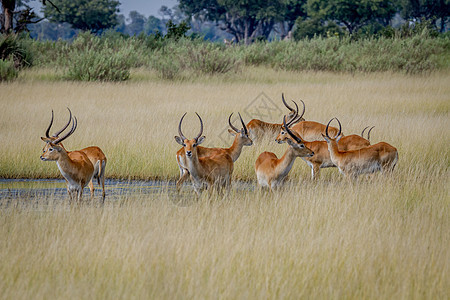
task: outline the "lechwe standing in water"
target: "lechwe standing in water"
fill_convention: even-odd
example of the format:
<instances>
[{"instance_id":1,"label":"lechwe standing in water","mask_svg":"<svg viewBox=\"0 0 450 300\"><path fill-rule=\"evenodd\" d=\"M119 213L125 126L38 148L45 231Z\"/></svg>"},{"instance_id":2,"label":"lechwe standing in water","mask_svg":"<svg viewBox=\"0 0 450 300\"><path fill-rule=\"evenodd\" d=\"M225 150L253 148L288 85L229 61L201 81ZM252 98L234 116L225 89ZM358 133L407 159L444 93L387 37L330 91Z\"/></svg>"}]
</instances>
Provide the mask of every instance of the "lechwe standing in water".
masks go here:
<instances>
[{"instance_id":1,"label":"lechwe standing in water","mask_svg":"<svg viewBox=\"0 0 450 300\"><path fill-rule=\"evenodd\" d=\"M186 114L186 112L181 118L178 129L179 136L175 136L176 142L183 146L186 158L186 167L189 172L194 185L194 189L198 195L205 184L208 189L216 188L220 191L224 188L231 188L231 178L234 165L231 157L227 152L219 151L210 156L202 157L198 157L198 146L205 140L205 136L201 136L203 132L203 123L201 117L196 113L200 121L201 128L199 133L195 138L188 140L183 134L181 128L182 122Z\"/></svg>"},{"instance_id":2,"label":"lechwe standing in water","mask_svg":"<svg viewBox=\"0 0 450 300\"><path fill-rule=\"evenodd\" d=\"M284 116L283 123L288 133L292 139L287 139L286 141L289 145L283 156L279 160L273 152L262 152L255 163L255 169L259 185L263 187L268 187L271 191L282 184L293 166L296 157L312 157L315 153L308 148L307 148L301 139L290 131L286 124L286 119Z\"/></svg>"},{"instance_id":3,"label":"lechwe standing in water","mask_svg":"<svg viewBox=\"0 0 450 300\"><path fill-rule=\"evenodd\" d=\"M209 156L220 153L225 153L229 155L232 159L233 163L238 159L244 146L251 146L253 143L249 136L248 131L244 122L240 114L239 115L240 120L242 125L242 129L236 128L231 122L232 113L230 115L228 121L230 128L229 133L235 136L233 143L230 148L210 148L199 146L197 148L198 157L204 157ZM186 154L183 146L182 148L177 151L176 156L177 161L180 171L180 177L176 184L178 191L181 187L181 184L188 178L189 174L186 161Z\"/></svg>"},{"instance_id":4,"label":"lechwe standing in water","mask_svg":"<svg viewBox=\"0 0 450 300\"><path fill-rule=\"evenodd\" d=\"M385 142L382 142L357 150L340 151L338 147L338 143L341 137L340 135L341 127L340 121L335 117L328 122L325 133L326 133L323 137L327 142L332 162L337 166L340 172L349 178L355 178L361 174L368 174L380 171L384 173L393 171L394 168L398 160L398 153L396 148ZM328 127L333 119L336 119L339 125L339 132L335 137L331 138L328 132Z\"/></svg>"},{"instance_id":5,"label":"lechwe standing in water","mask_svg":"<svg viewBox=\"0 0 450 300\"><path fill-rule=\"evenodd\" d=\"M43 150L43 154L39 157L44 161L56 161L58 167L66 182L70 200L76 198L80 203L82 199L83 188L90 182L94 173L94 167L85 153L81 151L77 151L67 152L65 149L60 143L72 134L75 130L77 126L77 121L75 116L72 121L72 129L64 136L45 143L46 145ZM43 136L41 139L46 140Z\"/></svg>"},{"instance_id":6,"label":"lechwe standing in water","mask_svg":"<svg viewBox=\"0 0 450 300\"><path fill-rule=\"evenodd\" d=\"M263 138L272 141L274 140L280 131L282 124L277 124L265 122L261 120L257 119L253 119L247 123L247 127L249 132L250 137L253 141L257 141L263 139ZM282 95L282 101L285 106L290 110L288 117L289 123L293 124L300 121L304 120L302 117L304 112L303 110L302 116L298 117L298 107L294 100L293 102L296 108L295 109L289 106L286 102L283 93Z\"/></svg>"},{"instance_id":7,"label":"lechwe standing in water","mask_svg":"<svg viewBox=\"0 0 450 300\"><path fill-rule=\"evenodd\" d=\"M303 140L305 146L313 151L314 155L311 157L301 157L302 160L306 162L311 169L311 174L313 180L318 178L321 167L322 168L337 167L332 161L328 150L328 146L326 141L310 141L312 142L305 141L295 132L292 133L296 135ZM362 132L361 136L353 135L343 136L338 143L338 147L340 151L355 150L363 148L370 146L370 141L362 137L363 133L369 127L366 127ZM283 126L280 133L276 139L277 143L282 143L289 139L292 139ZM369 129L368 137L370 137L370 131Z\"/></svg>"},{"instance_id":8,"label":"lechwe standing in water","mask_svg":"<svg viewBox=\"0 0 450 300\"><path fill-rule=\"evenodd\" d=\"M94 167L94 175L89 183L89 187L91 192L91 197L94 197L94 187L93 180L96 179L99 186L102 185L102 200L106 199L105 198L105 171L107 160L105 155L99 147L95 146L91 146L78 150L86 154L89 159ZM46 136L41 138L44 142L48 143L54 141L58 139L60 134L68 127L72 119L72 114L69 108L68 109L70 114L68 123L61 129L52 136L48 135L52 126L54 117L53 110L52 111L52 116L51 121L47 129L45 134ZM59 143L60 147L64 148L63 144ZM65 148L64 151L68 152Z\"/></svg>"}]
</instances>

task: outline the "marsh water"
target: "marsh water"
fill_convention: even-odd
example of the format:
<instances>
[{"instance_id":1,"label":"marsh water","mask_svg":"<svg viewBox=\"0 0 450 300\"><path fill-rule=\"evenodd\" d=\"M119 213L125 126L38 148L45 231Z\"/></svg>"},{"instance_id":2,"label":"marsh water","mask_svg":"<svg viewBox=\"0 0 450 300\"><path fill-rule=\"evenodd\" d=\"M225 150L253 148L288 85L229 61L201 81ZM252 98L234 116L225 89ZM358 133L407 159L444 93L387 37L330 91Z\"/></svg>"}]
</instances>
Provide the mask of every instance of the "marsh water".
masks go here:
<instances>
[{"instance_id":1,"label":"marsh water","mask_svg":"<svg viewBox=\"0 0 450 300\"><path fill-rule=\"evenodd\" d=\"M61 179L0 179L0 207L9 205L16 202L28 203L28 202L49 200L58 202L67 201L68 197L65 180ZM123 180L107 179L105 183L106 200L113 201L133 196L154 196L163 195L169 199L176 201L195 198L195 194L191 183L185 183L180 193L177 193L176 188L175 181L151 180L152 181L132 180ZM243 191L245 190L250 191L254 189L253 184L244 182L237 182L233 183L233 190ZM95 183L95 200L101 200L101 187ZM83 193L83 200L90 200L90 190L86 187Z\"/></svg>"}]
</instances>

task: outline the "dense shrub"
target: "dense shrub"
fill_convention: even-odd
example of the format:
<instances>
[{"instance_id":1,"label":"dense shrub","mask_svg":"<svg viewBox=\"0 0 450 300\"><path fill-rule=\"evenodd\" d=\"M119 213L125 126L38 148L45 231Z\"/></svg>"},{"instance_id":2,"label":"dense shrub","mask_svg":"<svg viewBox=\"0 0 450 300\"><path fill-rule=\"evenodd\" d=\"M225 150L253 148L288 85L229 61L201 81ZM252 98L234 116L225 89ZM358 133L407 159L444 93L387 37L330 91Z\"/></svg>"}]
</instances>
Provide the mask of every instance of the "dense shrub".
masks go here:
<instances>
[{"instance_id":1,"label":"dense shrub","mask_svg":"<svg viewBox=\"0 0 450 300\"><path fill-rule=\"evenodd\" d=\"M383 33L369 37L357 35L352 36L344 35L321 36L295 41L256 42L250 45L235 45L228 47L219 43L213 43L190 37L167 38L157 34L148 36L142 35L132 37L110 31L101 36L96 36L89 33L82 33L72 41L43 42L28 40L35 57L35 64L39 66L63 69L66 77L75 80L88 80L115 81L126 80L130 75L130 68L135 67L151 68L163 79L179 79L197 76L221 74L238 71L241 65L252 66L266 66L272 68L293 71L311 70L316 71L347 72L401 72L413 74L429 72L450 67L450 35L441 34L437 36L426 26L417 26L411 29L416 33L395 30L388 35L388 29ZM11 57L16 62L16 57L20 57L21 61L28 62L30 55L20 51L26 42L7 41L2 37L0 45L13 44L0 49L16 49Z\"/></svg>"},{"instance_id":2,"label":"dense shrub","mask_svg":"<svg viewBox=\"0 0 450 300\"><path fill-rule=\"evenodd\" d=\"M107 39L103 39L88 33L83 33L78 36L72 44L66 45L67 49L67 57L65 62L66 66L65 74L66 78L73 80L88 81L120 81L127 80L130 75L130 70L132 63L130 59L133 48L132 46L114 47L114 43L112 43Z\"/></svg>"},{"instance_id":3,"label":"dense shrub","mask_svg":"<svg viewBox=\"0 0 450 300\"><path fill-rule=\"evenodd\" d=\"M151 66L153 69L157 71L159 78L166 79L170 80L175 79L181 77L182 64L177 56L171 55L158 54L153 56Z\"/></svg>"},{"instance_id":4,"label":"dense shrub","mask_svg":"<svg viewBox=\"0 0 450 300\"><path fill-rule=\"evenodd\" d=\"M32 41L28 38L24 36L9 34L11 35L0 35L0 59L5 60L10 60L14 61L14 66L19 69L24 67L28 67L32 66L33 61L32 57L32 53L29 49L29 46Z\"/></svg>"},{"instance_id":5,"label":"dense shrub","mask_svg":"<svg viewBox=\"0 0 450 300\"><path fill-rule=\"evenodd\" d=\"M0 82L3 81L8 81L13 79L17 77L18 73L18 72L14 66L14 61L10 60L6 60L0 59Z\"/></svg>"},{"instance_id":6,"label":"dense shrub","mask_svg":"<svg viewBox=\"0 0 450 300\"><path fill-rule=\"evenodd\" d=\"M234 57L231 52L226 52L224 48L215 44L207 43L199 45L198 47L190 47L190 48L187 54L189 68L190 67L194 72L212 75L217 74L223 74L228 72L232 70L237 70L238 63L238 59Z\"/></svg>"}]
</instances>

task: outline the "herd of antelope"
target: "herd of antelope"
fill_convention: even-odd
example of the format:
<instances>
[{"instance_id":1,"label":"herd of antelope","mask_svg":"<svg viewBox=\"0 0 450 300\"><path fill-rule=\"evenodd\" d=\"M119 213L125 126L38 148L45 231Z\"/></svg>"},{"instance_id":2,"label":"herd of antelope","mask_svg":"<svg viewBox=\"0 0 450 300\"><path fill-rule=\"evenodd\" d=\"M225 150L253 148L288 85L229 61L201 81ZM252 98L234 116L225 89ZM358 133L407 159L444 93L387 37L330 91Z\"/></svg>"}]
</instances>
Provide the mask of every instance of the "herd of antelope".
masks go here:
<instances>
[{"instance_id":1,"label":"herd of antelope","mask_svg":"<svg viewBox=\"0 0 450 300\"><path fill-rule=\"evenodd\" d=\"M282 102L289 109L289 113L283 117L282 123L274 124L255 119L246 124L239 113L241 130L231 123L232 114L228 117L229 133L235 136L230 148L210 148L199 146L204 142L203 129L203 122L200 116L196 113L200 123L200 132L192 139L186 138L182 131L182 123L186 113L181 117L178 127L179 136L175 136L175 141L182 146L175 155L180 172L180 177L176 184L177 192L189 176L198 195L204 188L221 191L230 188L234 164L239 157L244 146L252 146L254 142L275 141L280 144L287 142L288 146L283 156L279 159L273 152L262 152L256 160L255 168L258 184L272 191L283 183L298 156L311 168L312 180L318 179L320 168L337 167L347 178L355 178L359 175L377 172L387 173L393 170L398 160L398 153L396 148L385 142L370 145L370 133L374 126L368 130L366 139L363 134L369 127L364 128L361 135L343 135L340 121L336 117L330 120L327 125L304 119L305 105L301 99L303 110L300 116L297 103L293 101L295 108L288 105L282 93ZM50 132L54 119L53 110L50 123L42 139L45 143L41 159L45 161L56 161L59 169L66 181L69 198L81 201L84 186L90 185L91 199L94 195L94 178L103 187L102 200L105 200L105 170L107 158L99 147L93 146L76 151L67 151L61 143L76 130L77 120L68 108L70 116L68 123L51 137ZM60 134L67 129L71 122L73 127L61 138ZM330 124L336 118L339 128L332 127Z\"/></svg>"},{"instance_id":2,"label":"herd of antelope","mask_svg":"<svg viewBox=\"0 0 450 300\"><path fill-rule=\"evenodd\" d=\"M369 127L364 128L361 135L352 135L344 136L340 122L336 117L330 120L327 125L312 121L306 121L303 117L305 110L305 105L302 100L303 112L299 116L297 103L293 101L295 109L289 106L282 95L282 102L290 111L281 124L274 124L254 119L246 125L239 114L242 126L240 130L231 123L232 113L227 120L231 128L229 132L235 136L233 143L230 148L208 148L199 146L205 139L203 135L203 122L200 116L196 113L200 123L200 131L194 139L188 139L183 135L181 127L186 113L181 118L178 128L179 136L175 136L175 140L183 147L176 152L176 157L180 172L180 178L177 182L177 191L183 182L190 176L197 194L205 187L210 189L215 188L221 190L230 186L234 163L239 157L244 146L251 146L253 142L266 140L281 143L287 142L288 146L283 156L279 159L273 152L264 152L260 154L255 163L255 170L258 182L261 187L266 187L271 191L282 184L292 168L296 157L300 157L311 167L313 179L317 179L321 168L337 167L342 174L349 178L354 178L361 174L368 174L380 171L384 173L391 172L394 168L398 160L398 153L396 148L384 142L370 145L370 132L374 127L368 130L367 139L363 137L364 133ZM339 129L329 125L335 119L338 123Z\"/></svg>"}]
</instances>

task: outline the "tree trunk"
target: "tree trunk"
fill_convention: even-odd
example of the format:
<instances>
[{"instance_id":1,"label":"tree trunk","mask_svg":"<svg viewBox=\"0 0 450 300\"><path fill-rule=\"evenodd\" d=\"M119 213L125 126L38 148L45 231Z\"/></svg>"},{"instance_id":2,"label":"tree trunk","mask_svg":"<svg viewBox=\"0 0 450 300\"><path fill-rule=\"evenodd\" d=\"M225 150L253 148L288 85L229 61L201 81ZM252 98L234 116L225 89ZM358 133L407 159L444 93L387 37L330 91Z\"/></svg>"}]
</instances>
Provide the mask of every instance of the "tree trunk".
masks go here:
<instances>
[{"instance_id":1,"label":"tree trunk","mask_svg":"<svg viewBox=\"0 0 450 300\"><path fill-rule=\"evenodd\" d=\"M12 31L13 27L13 12L16 4L16 0L2 0L3 12L3 19L4 23L2 24L3 32L9 33L8 32Z\"/></svg>"},{"instance_id":2,"label":"tree trunk","mask_svg":"<svg viewBox=\"0 0 450 300\"><path fill-rule=\"evenodd\" d=\"M249 30L249 26L248 21L245 21L244 34L244 41L245 45L248 45L249 43L249 39L248 41L249 33L248 35Z\"/></svg>"}]
</instances>

